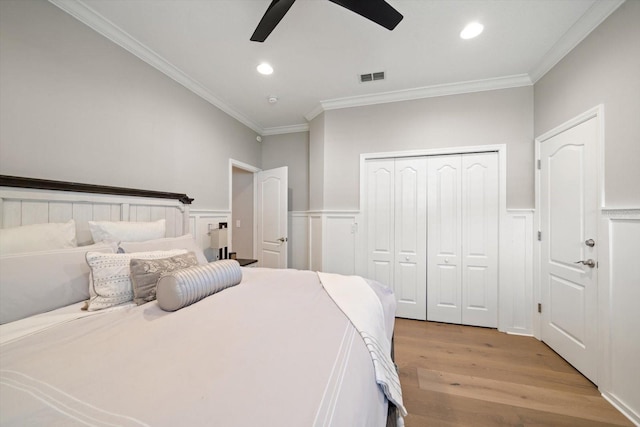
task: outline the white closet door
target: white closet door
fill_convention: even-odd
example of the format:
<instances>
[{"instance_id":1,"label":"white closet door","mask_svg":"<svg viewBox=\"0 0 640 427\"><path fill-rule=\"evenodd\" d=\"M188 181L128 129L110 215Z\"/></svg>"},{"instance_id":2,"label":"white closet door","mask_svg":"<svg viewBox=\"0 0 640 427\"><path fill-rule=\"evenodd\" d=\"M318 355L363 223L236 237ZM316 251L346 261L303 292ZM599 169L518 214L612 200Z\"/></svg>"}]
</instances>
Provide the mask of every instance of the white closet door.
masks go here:
<instances>
[{"instance_id":1,"label":"white closet door","mask_svg":"<svg viewBox=\"0 0 640 427\"><path fill-rule=\"evenodd\" d=\"M394 234L394 181L395 175L394 170L394 158L366 161L366 206L367 228L367 262L368 278L378 281L393 288Z\"/></svg>"},{"instance_id":2,"label":"white closet door","mask_svg":"<svg viewBox=\"0 0 640 427\"><path fill-rule=\"evenodd\" d=\"M498 242L498 168L496 152L462 155L462 320L462 324L489 327L497 327L498 274L497 270Z\"/></svg>"},{"instance_id":3,"label":"white closet door","mask_svg":"<svg viewBox=\"0 0 640 427\"><path fill-rule=\"evenodd\" d=\"M436 321L452 323L461 323L461 245L461 156L457 155L449 156L436 156L428 158L428 240L427 250L428 254L427 267L427 320Z\"/></svg>"},{"instance_id":4,"label":"white closet door","mask_svg":"<svg viewBox=\"0 0 640 427\"><path fill-rule=\"evenodd\" d=\"M427 197L427 158L411 158L409 159L396 159L395 164L395 244L394 287L397 303L396 316L419 320L426 320L426 231L427 217L426 213Z\"/></svg>"}]
</instances>

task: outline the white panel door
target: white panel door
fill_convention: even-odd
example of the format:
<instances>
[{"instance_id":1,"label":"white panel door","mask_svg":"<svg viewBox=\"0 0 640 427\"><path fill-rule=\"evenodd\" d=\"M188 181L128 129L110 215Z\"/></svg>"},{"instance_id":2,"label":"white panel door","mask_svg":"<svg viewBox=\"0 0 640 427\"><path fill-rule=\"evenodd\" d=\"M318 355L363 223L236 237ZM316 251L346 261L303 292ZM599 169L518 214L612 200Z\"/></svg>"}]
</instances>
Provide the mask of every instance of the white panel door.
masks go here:
<instances>
[{"instance_id":1,"label":"white panel door","mask_svg":"<svg viewBox=\"0 0 640 427\"><path fill-rule=\"evenodd\" d=\"M462 304L461 287L461 201L461 156L457 155L437 156L428 158L428 200L427 295L427 320L453 323L461 323L461 308Z\"/></svg>"},{"instance_id":2,"label":"white panel door","mask_svg":"<svg viewBox=\"0 0 640 427\"><path fill-rule=\"evenodd\" d=\"M395 164L395 240L394 286L397 303L396 316L426 321L426 231L427 217L426 213L427 195L427 158L412 158L410 159L396 159Z\"/></svg>"},{"instance_id":3,"label":"white panel door","mask_svg":"<svg viewBox=\"0 0 640 427\"><path fill-rule=\"evenodd\" d=\"M371 160L366 162L366 211L367 233L367 274L369 278L393 288L394 236L394 195L395 189L394 182L395 174L394 159L382 159L378 160Z\"/></svg>"},{"instance_id":4,"label":"white panel door","mask_svg":"<svg viewBox=\"0 0 640 427\"><path fill-rule=\"evenodd\" d=\"M499 193L497 152L462 155L462 206L462 260L462 324L489 327L498 327L498 215Z\"/></svg>"},{"instance_id":5,"label":"white panel door","mask_svg":"<svg viewBox=\"0 0 640 427\"><path fill-rule=\"evenodd\" d=\"M282 167L274 169L257 172L257 222L258 244L258 262L261 267L276 268L287 268L287 253L288 229L287 218L288 196L288 167Z\"/></svg>"},{"instance_id":6,"label":"white panel door","mask_svg":"<svg viewBox=\"0 0 640 427\"><path fill-rule=\"evenodd\" d=\"M596 139L598 134L598 118L592 118L541 143L540 198L540 216L542 237L541 252L542 323L541 331L543 340L593 382L597 383L597 268L597 244L590 246L589 239L596 239L597 181ZM582 261L592 265L583 265Z\"/></svg>"}]
</instances>

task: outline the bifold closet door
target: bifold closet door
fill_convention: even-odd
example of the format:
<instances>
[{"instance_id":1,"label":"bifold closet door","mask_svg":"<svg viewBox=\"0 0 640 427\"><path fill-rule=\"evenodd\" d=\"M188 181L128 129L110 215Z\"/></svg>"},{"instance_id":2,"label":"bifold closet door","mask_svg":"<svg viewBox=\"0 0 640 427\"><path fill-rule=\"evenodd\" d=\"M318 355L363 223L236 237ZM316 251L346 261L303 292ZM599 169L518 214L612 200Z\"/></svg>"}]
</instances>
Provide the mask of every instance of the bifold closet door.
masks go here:
<instances>
[{"instance_id":1,"label":"bifold closet door","mask_svg":"<svg viewBox=\"0 0 640 427\"><path fill-rule=\"evenodd\" d=\"M426 182L426 158L370 160L366 162L366 187L367 257L367 276L391 287L394 291L397 303L396 316L420 320L426 320L426 199L427 195Z\"/></svg>"},{"instance_id":2,"label":"bifold closet door","mask_svg":"<svg viewBox=\"0 0 640 427\"><path fill-rule=\"evenodd\" d=\"M462 324L497 328L498 314L498 222L499 190L497 153L479 153L481 154L462 155Z\"/></svg>"},{"instance_id":3,"label":"bifold closet door","mask_svg":"<svg viewBox=\"0 0 640 427\"><path fill-rule=\"evenodd\" d=\"M427 320L451 323L462 323L461 253L461 193L461 157L457 155L428 157L428 218L427 301Z\"/></svg>"},{"instance_id":4,"label":"bifold closet door","mask_svg":"<svg viewBox=\"0 0 640 427\"><path fill-rule=\"evenodd\" d=\"M426 210L427 196L427 158L395 159L395 234L394 251L395 255L394 272L394 288L397 303L396 316L419 320L426 320L426 294L427 290L426 277L426 238L427 214Z\"/></svg>"},{"instance_id":5,"label":"bifold closet door","mask_svg":"<svg viewBox=\"0 0 640 427\"><path fill-rule=\"evenodd\" d=\"M497 271L498 238L498 169L496 153L472 154L430 157L428 161L428 259L427 316L429 320L489 327L497 327L498 276Z\"/></svg>"},{"instance_id":6,"label":"bifold closet door","mask_svg":"<svg viewBox=\"0 0 640 427\"><path fill-rule=\"evenodd\" d=\"M394 222L395 211L394 207L395 173L394 158L366 161L365 185L367 232L367 277L393 288L394 240Z\"/></svg>"}]
</instances>

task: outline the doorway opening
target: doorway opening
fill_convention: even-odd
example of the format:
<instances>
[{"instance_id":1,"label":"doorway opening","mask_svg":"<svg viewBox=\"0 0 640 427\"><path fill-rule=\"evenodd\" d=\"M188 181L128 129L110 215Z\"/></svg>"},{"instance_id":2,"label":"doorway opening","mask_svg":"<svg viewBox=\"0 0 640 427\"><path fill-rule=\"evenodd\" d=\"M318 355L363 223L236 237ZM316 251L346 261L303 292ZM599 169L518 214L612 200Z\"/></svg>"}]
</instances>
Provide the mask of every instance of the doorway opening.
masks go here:
<instances>
[{"instance_id":1,"label":"doorway opening","mask_svg":"<svg viewBox=\"0 0 640 427\"><path fill-rule=\"evenodd\" d=\"M251 260L258 267L279 268L287 268L288 230L287 218L288 195L288 167L283 167L267 170L262 170L253 166L231 159L229 165L229 204L231 212L231 224L229 224L229 234L230 250L234 252L237 259Z\"/></svg>"},{"instance_id":2,"label":"doorway opening","mask_svg":"<svg viewBox=\"0 0 640 427\"><path fill-rule=\"evenodd\" d=\"M231 212L231 222L229 225L229 234L230 251L236 252L236 258L255 259L256 251L256 196L255 174L261 170L254 166L231 159L229 162L229 205Z\"/></svg>"},{"instance_id":3,"label":"doorway opening","mask_svg":"<svg viewBox=\"0 0 640 427\"><path fill-rule=\"evenodd\" d=\"M233 229L231 243L232 250L236 253L237 258L253 258L254 240L253 226L254 220L254 173L234 166L232 169L232 190L231 221L230 225Z\"/></svg>"}]
</instances>

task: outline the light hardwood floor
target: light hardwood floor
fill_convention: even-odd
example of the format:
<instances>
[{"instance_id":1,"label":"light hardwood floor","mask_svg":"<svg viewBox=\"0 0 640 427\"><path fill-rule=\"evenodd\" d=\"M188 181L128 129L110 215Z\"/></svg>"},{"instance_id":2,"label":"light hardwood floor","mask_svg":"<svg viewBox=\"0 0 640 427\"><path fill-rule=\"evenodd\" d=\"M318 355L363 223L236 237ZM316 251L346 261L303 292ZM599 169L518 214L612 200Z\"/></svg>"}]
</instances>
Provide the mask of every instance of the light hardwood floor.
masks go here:
<instances>
[{"instance_id":1,"label":"light hardwood floor","mask_svg":"<svg viewBox=\"0 0 640 427\"><path fill-rule=\"evenodd\" d=\"M509 335L490 329L402 319L396 319L395 338L395 360L399 367L405 405L409 413L405 421L407 427L438 426L575 426L581 427L602 426L633 426L630 422L601 396L596 387L548 347L534 338Z\"/></svg>"}]
</instances>

